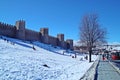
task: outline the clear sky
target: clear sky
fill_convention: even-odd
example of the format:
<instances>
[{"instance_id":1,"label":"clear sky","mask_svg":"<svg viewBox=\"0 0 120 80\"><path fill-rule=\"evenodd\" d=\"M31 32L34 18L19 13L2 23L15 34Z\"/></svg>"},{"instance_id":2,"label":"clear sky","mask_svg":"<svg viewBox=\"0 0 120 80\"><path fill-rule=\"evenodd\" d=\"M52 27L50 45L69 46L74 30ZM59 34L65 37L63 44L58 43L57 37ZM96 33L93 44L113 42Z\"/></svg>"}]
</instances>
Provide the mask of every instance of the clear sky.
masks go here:
<instances>
[{"instance_id":1,"label":"clear sky","mask_svg":"<svg viewBox=\"0 0 120 80\"><path fill-rule=\"evenodd\" d=\"M106 28L108 32L107 38L108 42L120 42L120 0L0 0L0 22L4 22L10 24L15 24L15 21L22 19L26 21L26 27L33 30L38 31L43 27L48 27L49 29L49 34L53 36L55 36L59 33L61 33L65 34L65 39L68 39L79 40L79 26L81 22L82 16L89 13L97 13L99 16L99 21L102 27Z\"/></svg>"}]
</instances>

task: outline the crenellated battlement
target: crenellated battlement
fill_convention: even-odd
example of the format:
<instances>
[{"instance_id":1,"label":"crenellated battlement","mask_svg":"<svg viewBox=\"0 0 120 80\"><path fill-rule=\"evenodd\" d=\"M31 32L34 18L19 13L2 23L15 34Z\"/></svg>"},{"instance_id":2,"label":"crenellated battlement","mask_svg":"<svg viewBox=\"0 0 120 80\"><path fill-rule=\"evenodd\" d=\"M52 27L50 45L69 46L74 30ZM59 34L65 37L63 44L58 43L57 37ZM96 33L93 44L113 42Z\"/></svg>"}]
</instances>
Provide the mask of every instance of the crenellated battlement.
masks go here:
<instances>
[{"instance_id":1,"label":"crenellated battlement","mask_svg":"<svg viewBox=\"0 0 120 80\"><path fill-rule=\"evenodd\" d=\"M48 36L49 35L48 28L41 28L40 31L43 36Z\"/></svg>"},{"instance_id":2,"label":"crenellated battlement","mask_svg":"<svg viewBox=\"0 0 120 80\"><path fill-rule=\"evenodd\" d=\"M8 24L1 22L0 23L0 35L2 35L12 37L14 38L16 33L15 34L16 30L16 27L13 25Z\"/></svg>"},{"instance_id":3,"label":"crenellated battlement","mask_svg":"<svg viewBox=\"0 0 120 80\"><path fill-rule=\"evenodd\" d=\"M49 31L48 28L42 28L41 27L40 32L38 32L31 30L25 28L25 24L26 24L24 20L19 20L17 21L16 21L15 25L5 24L7 23L0 22L0 35L11 37L23 40L34 41L39 41L46 44L50 44L54 46L59 46L65 49L71 49L72 51L73 47L73 40L69 39L65 41L64 40L64 34L58 34L57 37L54 37L49 35Z\"/></svg>"},{"instance_id":4,"label":"crenellated battlement","mask_svg":"<svg viewBox=\"0 0 120 80\"><path fill-rule=\"evenodd\" d=\"M25 40L25 21L21 20L15 22L17 23L15 24L16 28L16 37L19 39Z\"/></svg>"},{"instance_id":5,"label":"crenellated battlement","mask_svg":"<svg viewBox=\"0 0 120 80\"><path fill-rule=\"evenodd\" d=\"M12 27L16 27L13 25L2 22L0 22L0 28L8 27L8 28Z\"/></svg>"},{"instance_id":6,"label":"crenellated battlement","mask_svg":"<svg viewBox=\"0 0 120 80\"><path fill-rule=\"evenodd\" d=\"M19 20L18 22L17 20L15 25L17 30L24 30L25 28L25 21L23 20Z\"/></svg>"},{"instance_id":7,"label":"crenellated battlement","mask_svg":"<svg viewBox=\"0 0 120 80\"><path fill-rule=\"evenodd\" d=\"M64 41L64 34L57 34L57 37L59 41Z\"/></svg>"}]
</instances>

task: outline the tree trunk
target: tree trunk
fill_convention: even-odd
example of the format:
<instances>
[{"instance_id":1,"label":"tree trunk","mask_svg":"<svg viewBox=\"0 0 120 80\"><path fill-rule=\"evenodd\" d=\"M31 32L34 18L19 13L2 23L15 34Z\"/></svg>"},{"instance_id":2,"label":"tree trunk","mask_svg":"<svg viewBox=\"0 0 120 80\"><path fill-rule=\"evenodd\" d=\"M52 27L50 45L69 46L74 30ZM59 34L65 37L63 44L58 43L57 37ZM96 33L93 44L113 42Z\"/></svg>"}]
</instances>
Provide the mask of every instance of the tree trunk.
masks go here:
<instances>
[{"instance_id":1,"label":"tree trunk","mask_svg":"<svg viewBox=\"0 0 120 80\"><path fill-rule=\"evenodd\" d=\"M89 62L91 62L91 58L92 50L89 50Z\"/></svg>"}]
</instances>

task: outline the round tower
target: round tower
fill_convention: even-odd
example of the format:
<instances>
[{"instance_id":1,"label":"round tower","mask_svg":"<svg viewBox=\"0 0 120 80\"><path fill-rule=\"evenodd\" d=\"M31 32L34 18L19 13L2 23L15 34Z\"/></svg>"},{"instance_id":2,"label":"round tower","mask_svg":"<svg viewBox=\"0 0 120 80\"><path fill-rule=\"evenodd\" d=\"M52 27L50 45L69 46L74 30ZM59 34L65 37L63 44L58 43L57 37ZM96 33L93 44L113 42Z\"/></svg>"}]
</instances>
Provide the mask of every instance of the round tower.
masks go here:
<instances>
[{"instance_id":1,"label":"round tower","mask_svg":"<svg viewBox=\"0 0 120 80\"><path fill-rule=\"evenodd\" d=\"M15 22L17 23L15 24L16 28L16 36L18 39L25 40L25 22L26 21L20 20Z\"/></svg>"},{"instance_id":2,"label":"round tower","mask_svg":"<svg viewBox=\"0 0 120 80\"><path fill-rule=\"evenodd\" d=\"M44 36L48 36L48 28L41 28L40 31L43 37Z\"/></svg>"},{"instance_id":3,"label":"round tower","mask_svg":"<svg viewBox=\"0 0 120 80\"><path fill-rule=\"evenodd\" d=\"M58 34L57 37L59 41L64 41L64 34Z\"/></svg>"},{"instance_id":4,"label":"round tower","mask_svg":"<svg viewBox=\"0 0 120 80\"><path fill-rule=\"evenodd\" d=\"M73 40L72 39L68 39L66 40L67 44L67 48L73 50Z\"/></svg>"},{"instance_id":5,"label":"round tower","mask_svg":"<svg viewBox=\"0 0 120 80\"><path fill-rule=\"evenodd\" d=\"M42 28L40 29L41 37L41 41L44 43L49 44L49 37L48 28Z\"/></svg>"}]
</instances>

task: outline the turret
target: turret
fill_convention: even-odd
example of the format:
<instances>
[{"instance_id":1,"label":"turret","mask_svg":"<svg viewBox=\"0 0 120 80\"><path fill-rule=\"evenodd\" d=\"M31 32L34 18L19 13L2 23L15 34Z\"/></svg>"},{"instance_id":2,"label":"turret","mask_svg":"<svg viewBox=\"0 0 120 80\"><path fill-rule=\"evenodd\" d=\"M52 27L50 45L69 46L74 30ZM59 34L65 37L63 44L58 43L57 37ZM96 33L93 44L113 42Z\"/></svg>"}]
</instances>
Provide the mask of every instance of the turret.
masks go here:
<instances>
[{"instance_id":1,"label":"turret","mask_svg":"<svg viewBox=\"0 0 120 80\"><path fill-rule=\"evenodd\" d=\"M40 29L41 37L41 41L44 43L49 44L49 37L48 28L42 28Z\"/></svg>"},{"instance_id":2,"label":"turret","mask_svg":"<svg viewBox=\"0 0 120 80\"><path fill-rule=\"evenodd\" d=\"M25 21L21 20L17 21L16 22L16 29L19 30L24 30L25 28Z\"/></svg>"},{"instance_id":3,"label":"turret","mask_svg":"<svg viewBox=\"0 0 120 80\"><path fill-rule=\"evenodd\" d=\"M25 21L21 20L17 21L16 22L15 27L16 25L16 29L17 33L16 31L16 36L18 39L25 40Z\"/></svg>"},{"instance_id":4,"label":"turret","mask_svg":"<svg viewBox=\"0 0 120 80\"><path fill-rule=\"evenodd\" d=\"M66 40L67 46L67 48L73 50L73 40L72 39L68 39Z\"/></svg>"},{"instance_id":5,"label":"turret","mask_svg":"<svg viewBox=\"0 0 120 80\"><path fill-rule=\"evenodd\" d=\"M48 28L41 28L40 31L43 37L44 36L48 36L49 35L48 32Z\"/></svg>"},{"instance_id":6,"label":"turret","mask_svg":"<svg viewBox=\"0 0 120 80\"><path fill-rule=\"evenodd\" d=\"M64 41L64 34L58 34L57 37L59 41Z\"/></svg>"}]
</instances>

